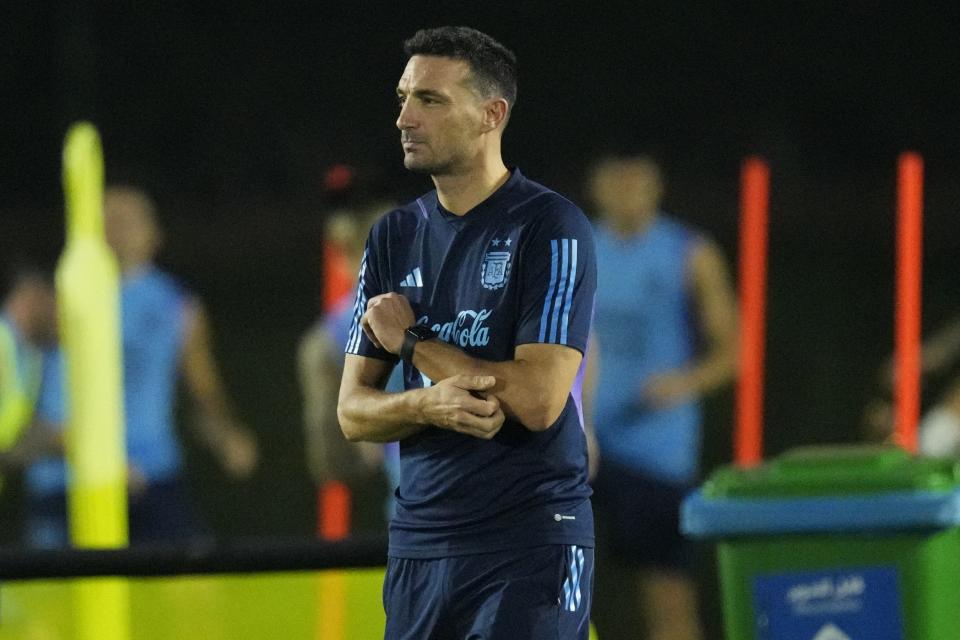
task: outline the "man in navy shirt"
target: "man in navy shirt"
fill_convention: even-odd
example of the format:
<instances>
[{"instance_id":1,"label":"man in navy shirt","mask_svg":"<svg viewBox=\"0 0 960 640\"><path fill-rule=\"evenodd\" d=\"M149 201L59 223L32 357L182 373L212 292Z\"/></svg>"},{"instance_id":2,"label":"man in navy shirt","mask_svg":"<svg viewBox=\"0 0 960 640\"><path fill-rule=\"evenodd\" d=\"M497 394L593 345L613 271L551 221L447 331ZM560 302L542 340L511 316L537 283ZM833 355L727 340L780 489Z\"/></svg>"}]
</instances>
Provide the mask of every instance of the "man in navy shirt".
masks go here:
<instances>
[{"instance_id":1,"label":"man in navy shirt","mask_svg":"<svg viewBox=\"0 0 960 640\"><path fill-rule=\"evenodd\" d=\"M401 469L384 592L388 639L471 638L587 638L593 571L593 525L580 392L596 283L596 266L591 224L573 203L504 165L500 139L516 100L516 62L513 53L487 35L464 27L421 30L404 44L409 59L397 88L400 111L397 121L407 169L431 175L436 189L381 218L371 230L361 265L353 324L347 346L338 413L344 435L354 441L401 441ZM405 391L391 394L381 390L397 359L403 362Z\"/></svg>"}]
</instances>

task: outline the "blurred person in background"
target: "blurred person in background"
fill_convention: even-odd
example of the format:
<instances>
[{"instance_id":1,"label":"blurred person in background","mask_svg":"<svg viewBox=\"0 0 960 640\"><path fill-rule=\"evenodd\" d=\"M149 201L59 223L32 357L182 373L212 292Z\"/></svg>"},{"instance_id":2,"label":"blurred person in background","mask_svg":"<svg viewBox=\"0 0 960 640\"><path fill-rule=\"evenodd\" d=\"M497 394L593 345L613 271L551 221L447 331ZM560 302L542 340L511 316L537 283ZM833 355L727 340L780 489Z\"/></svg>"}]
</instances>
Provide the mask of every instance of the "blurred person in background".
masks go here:
<instances>
[{"instance_id":1,"label":"blurred person in background","mask_svg":"<svg viewBox=\"0 0 960 640\"><path fill-rule=\"evenodd\" d=\"M702 424L700 398L731 383L735 373L736 343L736 313L735 298L725 258L716 244L700 232L661 210L664 182L659 165L649 156L606 157L593 168L589 188L601 219L596 231L599 272L594 327L596 350L591 353L592 366L597 368L596 383L590 390L600 467L594 485L601 544L619 566L628 568L635 591L630 597L639 605L648 633L640 636L652 640L693 640L702 638L696 584L691 573L691 553L679 530L679 504L698 479Z\"/></svg>"},{"instance_id":2,"label":"blurred person in background","mask_svg":"<svg viewBox=\"0 0 960 640\"><path fill-rule=\"evenodd\" d=\"M60 438L56 428L41 421L35 410L40 392L44 369L50 366L49 352L57 339L57 322L54 287L51 276L34 267L17 267L10 275L0 311L0 473L20 472L34 457L59 448Z\"/></svg>"},{"instance_id":3,"label":"blurred person in background","mask_svg":"<svg viewBox=\"0 0 960 640\"><path fill-rule=\"evenodd\" d=\"M923 412L918 435L919 452L924 455L938 457L960 457L960 370L960 314L941 324L922 344L920 368ZM894 425L894 403L892 397L895 380L894 356L889 356L879 375L881 391L867 403L863 418L863 426L867 440L888 442L892 440Z\"/></svg>"},{"instance_id":4,"label":"blurred person in background","mask_svg":"<svg viewBox=\"0 0 960 640\"><path fill-rule=\"evenodd\" d=\"M104 220L107 241L117 258L121 274L120 300L129 503L130 543L168 541L206 534L206 528L188 493L183 476L181 447L174 418L178 383L183 382L194 410L189 422L229 476L240 479L249 476L257 464L257 446L251 431L237 419L226 393L213 355L211 329L201 302L153 263L163 241L152 199L143 191L127 185L108 186L104 194ZM32 464L27 473L28 510L27 517L27 543L41 548L68 544L66 520L66 469L61 457L47 457ZM62 352L45 377L38 410L48 422L65 424L67 412Z\"/></svg>"},{"instance_id":5,"label":"blurred person in background","mask_svg":"<svg viewBox=\"0 0 960 640\"><path fill-rule=\"evenodd\" d=\"M344 353L353 317L356 283L355 279L349 292L334 302L328 310L302 337L298 351L299 380L303 399L303 412L308 468L320 492L318 522L320 533L331 530L323 520L331 515L324 510L324 492L332 486L344 485L347 493L347 529L354 533L381 533L385 531L385 520L393 513L393 492L399 481L399 452L397 443L386 444L362 442L351 443L343 437L337 416L337 400L343 369ZM325 241L343 248L347 262L355 271L360 265L368 232L375 219L392 205L384 201L334 212L325 224ZM367 507L368 497L382 496L385 482L388 494L384 503L378 503L372 515ZM401 369L395 368L388 387L394 390L402 390Z\"/></svg>"}]
</instances>

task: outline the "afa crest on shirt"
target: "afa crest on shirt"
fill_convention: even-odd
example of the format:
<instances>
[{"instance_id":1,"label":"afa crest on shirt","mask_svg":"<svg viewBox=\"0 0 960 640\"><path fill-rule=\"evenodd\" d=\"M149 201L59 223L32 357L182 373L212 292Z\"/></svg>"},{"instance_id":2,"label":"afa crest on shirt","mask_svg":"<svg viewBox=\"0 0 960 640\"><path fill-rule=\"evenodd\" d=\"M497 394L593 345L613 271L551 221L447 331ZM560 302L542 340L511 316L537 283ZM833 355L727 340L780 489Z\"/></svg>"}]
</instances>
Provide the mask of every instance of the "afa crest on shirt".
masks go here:
<instances>
[{"instance_id":1,"label":"afa crest on shirt","mask_svg":"<svg viewBox=\"0 0 960 640\"><path fill-rule=\"evenodd\" d=\"M484 288L494 290L501 288L505 285L509 277L511 265L511 253L508 251L487 251L484 256L483 262L481 266L481 284Z\"/></svg>"}]
</instances>

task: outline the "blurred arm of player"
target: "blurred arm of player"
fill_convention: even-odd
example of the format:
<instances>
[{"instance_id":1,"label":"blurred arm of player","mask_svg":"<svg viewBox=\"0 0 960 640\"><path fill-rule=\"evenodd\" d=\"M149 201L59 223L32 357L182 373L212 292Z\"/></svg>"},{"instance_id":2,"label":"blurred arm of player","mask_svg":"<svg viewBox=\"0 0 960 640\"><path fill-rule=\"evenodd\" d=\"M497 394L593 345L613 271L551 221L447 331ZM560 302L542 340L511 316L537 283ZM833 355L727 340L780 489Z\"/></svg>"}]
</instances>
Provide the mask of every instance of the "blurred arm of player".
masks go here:
<instances>
[{"instance_id":1,"label":"blurred arm of player","mask_svg":"<svg viewBox=\"0 0 960 640\"><path fill-rule=\"evenodd\" d=\"M956 316L940 327L928 338L923 343L921 349L921 376L926 376L943 373L955 362L960 354L960 316ZM881 384L888 393L893 389L895 382L895 356L890 354L881 369L880 376Z\"/></svg>"},{"instance_id":2,"label":"blurred arm of player","mask_svg":"<svg viewBox=\"0 0 960 640\"><path fill-rule=\"evenodd\" d=\"M599 377L599 362L600 356L599 343L594 334L590 334L583 384L583 401L582 405L585 435L587 444L588 460L588 479L593 480L596 476L600 463L600 456L599 445L596 438L593 417L593 405Z\"/></svg>"},{"instance_id":3,"label":"blurred arm of player","mask_svg":"<svg viewBox=\"0 0 960 640\"><path fill-rule=\"evenodd\" d=\"M352 468L358 460L363 471L369 473L379 469L383 461L383 445L367 442L359 442L352 445L345 443L339 427L337 415L337 396L342 375L343 351L324 327L318 323L306 333L301 341L298 353L300 384L303 397L303 416L308 467L314 480L318 484L333 480L342 480L359 470ZM352 446L353 450L344 450Z\"/></svg>"},{"instance_id":4,"label":"blurred arm of player","mask_svg":"<svg viewBox=\"0 0 960 640\"><path fill-rule=\"evenodd\" d=\"M737 369L737 315L735 298L726 262L718 247L712 242L702 241L692 253L688 272L689 284L694 301L701 332L707 344L703 355L686 368L668 371L652 376L645 381L641 392L643 401L647 406L666 408L716 390L732 380Z\"/></svg>"},{"instance_id":5,"label":"blurred arm of player","mask_svg":"<svg viewBox=\"0 0 960 640\"><path fill-rule=\"evenodd\" d=\"M934 406L925 413L919 426L919 450L923 455L939 457L960 457L960 378L952 382L946 392Z\"/></svg>"},{"instance_id":6,"label":"blurred arm of player","mask_svg":"<svg viewBox=\"0 0 960 640\"><path fill-rule=\"evenodd\" d=\"M926 413L920 426L920 451L930 455L953 455L940 452L955 450L960 456L960 378L950 386L944 396ZM891 354L881 368L879 376L879 391L866 405L862 419L862 428L868 440L882 442L892 442L894 422L894 404L892 396L895 380L895 358ZM955 316L924 340L921 350L921 378L944 373L960 357L960 316ZM957 445L939 444L944 436L957 439ZM958 436L948 436L954 429L948 425L957 422Z\"/></svg>"},{"instance_id":7,"label":"blurred arm of player","mask_svg":"<svg viewBox=\"0 0 960 640\"><path fill-rule=\"evenodd\" d=\"M13 446L0 453L0 471L7 472L24 469L38 459L49 456L64 456L64 445L61 431L52 424L40 419L35 419L26 427Z\"/></svg>"},{"instance_id":8,"label":"blurred arm of player","mask_svg":"<svg viewBox=\"0 0 960 640\"><path fill-rule=\"evenodd\" d=\"M203 441L219 459L225 471L233 477L247 477L257 465L258 454L256 442L250 430L236 419L228 398L213 354L211 332L206 312L197 300L188 309L186 321L186 336L181 364L185 382L198 414L197 426Z\"/></svg>"},{"instance_id":9,"label":"blurred arm of player","mask_svg":"<svg viewBox=\"0 0 960 640\"><path fill-rule=\"evenodd\" d=\"M552 344L524 344L516 346L514 360L495 362L474 358L454 346L433 339L417 343L412 361L416 368L434 380L466 380L483 381L483 388L471 388L489 401L495 397L505 414L518 421L531 431L544 431L554 424L564 409L583 355L575 348ZM362 321L363 329L370 340L393 354L399 353L406 328L414 324L414 316L406 296L389 292L370 299Z\"/></svg>"}]
</instances>

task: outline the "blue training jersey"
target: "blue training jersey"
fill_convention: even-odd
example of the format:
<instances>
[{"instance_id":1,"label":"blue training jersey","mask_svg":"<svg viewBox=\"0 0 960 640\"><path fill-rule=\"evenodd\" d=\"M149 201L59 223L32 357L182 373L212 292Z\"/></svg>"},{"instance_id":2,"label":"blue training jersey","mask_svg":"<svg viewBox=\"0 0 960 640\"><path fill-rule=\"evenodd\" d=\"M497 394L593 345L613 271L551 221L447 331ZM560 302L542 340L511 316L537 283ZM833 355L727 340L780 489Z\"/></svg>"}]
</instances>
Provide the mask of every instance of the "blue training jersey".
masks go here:
<instances>
[{"instance_id":1,"label":"blue training jersey","mask_svg":"<svg viewBox=\"0 0 960 640\"><path fill-rule=\"evenodd\" d=\"M558 344L586 352L596 285L596 260L591 226L579 208L563 197L528 179L515 168L507 182L486 200L461 217L444 210L433 191L383 217L371 230L361 268L354 320L345 352L395 362L396 356L372 346L358 324L370 297L395 291L408 297L418 323L433 327L441 339L460 348L472 357L492 361L512 360L516 346L531 343ZM396 513L390 524L390 556L425 559L550 544L593 545L593 525L580 397L583 364L559 420L544 432L534 433L509 417L498 434L489 441L432 426L400 442L401 471ZM420 388L432 382L408 363L403 364L405 389Z\"/></svg>"},{"instance_id":2,"label":"blue training jersey","mask_svg":"<svg viewBox=\"0 0 960 640\"><path fill-rule=\"evenodd\" d=\"M122 280L120 295L127 462L139 468L151 482L172 481L180 472L182 459L174 415L179 369L185 335L185 320L189 297L172 277L152 266ZM38 407L40 417L60 423L66 416L66 393L61 362L58 356L51 359L51 366L45 378ZM28 489L37 496L64 491L66 478L62 459L45 458L32 465L27 474Z\"/></svg>"},{"instance_id":3,"label":"blue training jersey","mask_svg":"<svg viewBox=\"0 0 960 640\"><path fill-rule=\"evenodd\" d=\"M602 459L612 460L660 480L682 485L695 482L700 451L701 408L695 400L666 409L657 409L644 405L641 398L642 385L652 375L687 366L695 356L696 334L691 315L688 269L690 255L700 237L690 229L665 215L659 216L643 233L624 239L602 226L596 232L600 273L594 330L599 344L600 366L594 411L594 423Z\"/></svg>"},{"instance_id":4,"label":"blue training jersey","mask_svg":"<svg viewBox=\"0 0 960 640\"><path fill-rule=\"evenodd\" d=\"M179 474L182 462L174 412L185 333L186 312L191 300L176 280L157 269L151 268L124 279L121 290L121 308L124 368L124 393L128 463L136 465L153 481L171 480Z\"/></svg>"}]
</instances>

